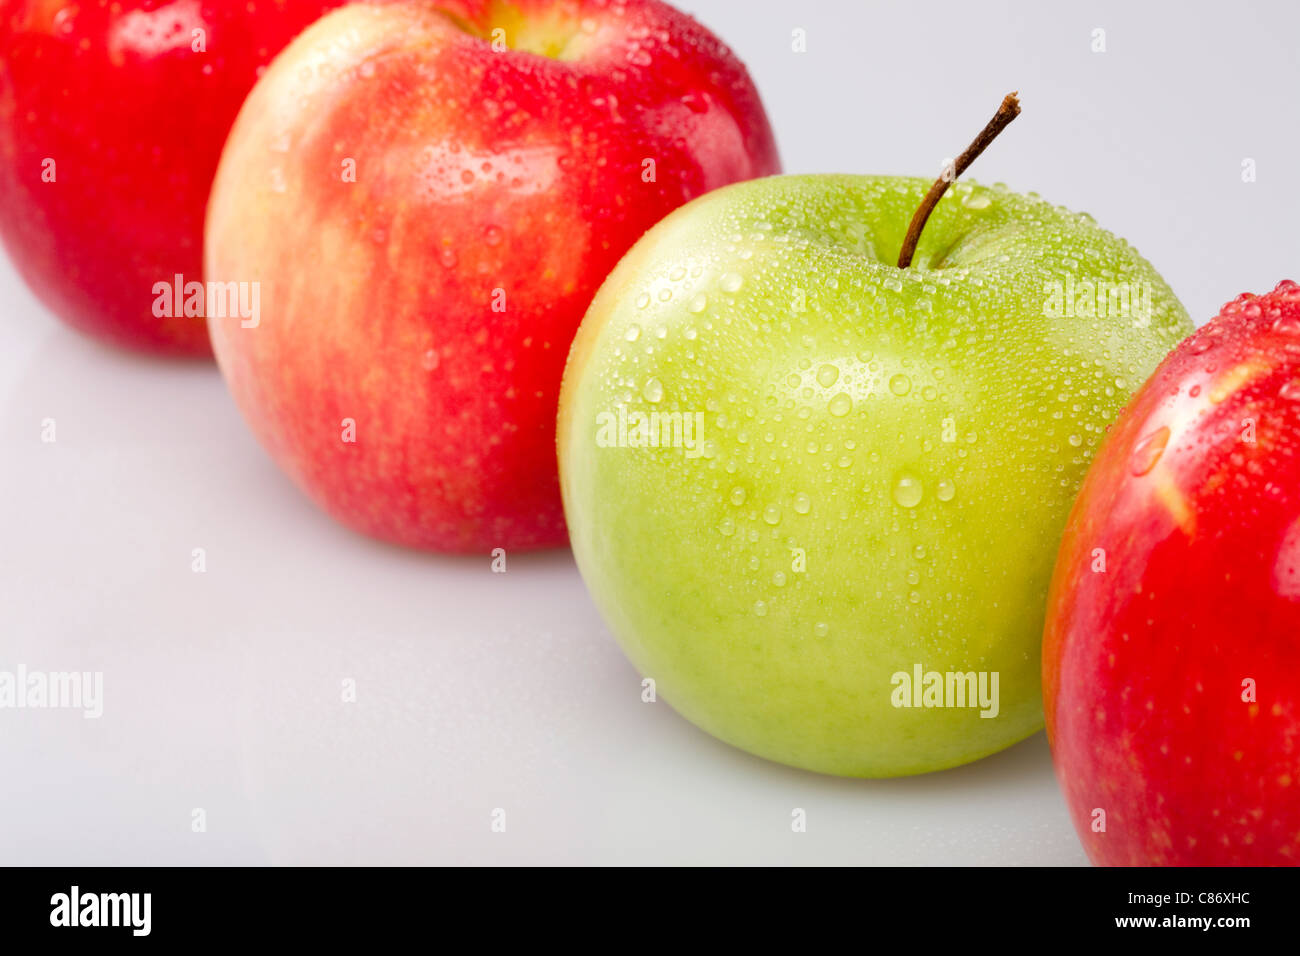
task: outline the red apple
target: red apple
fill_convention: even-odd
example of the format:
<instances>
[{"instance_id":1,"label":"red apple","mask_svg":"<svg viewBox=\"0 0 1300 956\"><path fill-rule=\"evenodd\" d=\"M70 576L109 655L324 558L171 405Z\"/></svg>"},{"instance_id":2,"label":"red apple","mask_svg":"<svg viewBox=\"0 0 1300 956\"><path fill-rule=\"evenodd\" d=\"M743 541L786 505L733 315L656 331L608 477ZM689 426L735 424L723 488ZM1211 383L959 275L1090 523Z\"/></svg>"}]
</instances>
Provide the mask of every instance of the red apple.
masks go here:
<instances>
[{"instance_id":1,"label":"red apple","mask_svg":"<svg viewBox=\"0 0 1300 956\"><path fill-rule=\"evenodd\" d=\"M1300 286L1285 281L1267 296L1242 295L1170 353L1113 426L1091 467L1069 520L1051 586L1043 655L1043 678L1047 728L1059 776L1073 819L1091 860L1104 865L1256 865L1300 863Z\"/></svg>"},{"instance_id":2,"label":"red apple","mask_svg":"<svg viewBox=\"0 0 1300 956\"><path fill-rule=\"evenodd\" d=\"M263 0L234 3L146 0L68 3L51 0L0 0L0 235L24 278L47 306L76 328L117 345L175 355L206 355L211 350L202 317L155 315L155 283L202 280L201 244L205 204L224 140L239 108L263 68L302 28L342 0Z\"/></svg>"},{"instance_id":3,"label":"red apple","mask_svg":"<svg viewBox=\"0 0 1300 956\"><path fill-rule=\"evenodd\" d=\"M556 472L555 425L559 385L570 342L598 285L632 243L670 210L717 186L778 171L777 151L757 93L743 66L722 43L692 19L656 0L521 0L502 2L402 2L379 7L349 6L325 16L285 50L253 90L231 133L214 186L206 235L207 278L259 290L260 322L211 321L216 356L243 414L276 461L319 505L348 526L389 541L451 553L556 546L567 541Z\"/></svg>"}]
</instances>

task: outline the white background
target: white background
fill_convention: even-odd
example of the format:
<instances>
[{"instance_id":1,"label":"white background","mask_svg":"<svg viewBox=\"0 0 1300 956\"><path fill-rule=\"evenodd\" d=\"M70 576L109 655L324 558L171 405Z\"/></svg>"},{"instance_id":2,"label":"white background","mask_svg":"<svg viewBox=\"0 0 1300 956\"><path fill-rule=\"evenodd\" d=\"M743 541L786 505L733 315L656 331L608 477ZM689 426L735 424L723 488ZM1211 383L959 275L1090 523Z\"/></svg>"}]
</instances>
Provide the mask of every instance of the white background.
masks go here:
<instances>
[{"instance_id":1,"label":"white background","mask_svg":"<svg viewBox=\"0 0 1300 956\"><path fill-rule=\"evenodd\" d=\"M47 864L603 862L608 863L1084 864L1058 792L1043 735L964 769L894 781L841 781L776 766L720 745L660 704L641 704L638 678L602 625L566 552L510 557L508 574L492 574L486 558L447 559L377 545L334 525L294 490L247 433L214 367L158 362L104 349L63 329L37 304L6 263L0 264L0 669L103 670L106 713L97 722L70 711L0 710L0 863ZM696 0L686 5L739 51L764 94L788 171L934 174L981 126L1006 91L1020 90L1025 111L971 173L1082 210L1139 247L1171 283L1199 324L1239 291L1264 291L1300 272L1300 192L1297 187L1300 8L1288 3L1154 4L911 3ZM357 681L358 703L340 703L342 679ZM189 570L194 547L207 549L207 574ZM807 30L808 53L791 52L792 29ZM39 441L44 418L57 419L57 443ZM807 810L807 833L790 832L794 807ZM489 831L495 807L507 810L507 832ZM191 833L192 809L206 811L207 833ZM1242 182L1242 159L1255 159L1258 181ZM1091 53L1094 28L1106 30L1106 53Z\"/></svg>"}]
</instances>

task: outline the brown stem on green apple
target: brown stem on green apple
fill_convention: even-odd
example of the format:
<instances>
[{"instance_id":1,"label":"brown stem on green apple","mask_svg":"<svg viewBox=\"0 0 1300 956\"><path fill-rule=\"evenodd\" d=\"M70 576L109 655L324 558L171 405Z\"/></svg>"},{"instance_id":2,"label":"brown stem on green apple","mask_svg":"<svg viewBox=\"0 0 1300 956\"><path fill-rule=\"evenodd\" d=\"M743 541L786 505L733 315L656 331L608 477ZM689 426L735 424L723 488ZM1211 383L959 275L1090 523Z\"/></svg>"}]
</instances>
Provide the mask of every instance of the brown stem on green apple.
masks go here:
<instances>
[{"instance_id":1,"label":"brown stem on green apple","mask_svg":"<svg viewBox=\"0 0 1300 956\"><path fill-rule=\"evenodd\" d=\"M1020 112L1018 93L1014 92L1006 96L993 117L970 145L955 161L950 172L947 168L930 188L912 218L899 255L898 268L906 268L910 266L922 231L930 215L948 188Z\"/></svg>"}]
</instances>

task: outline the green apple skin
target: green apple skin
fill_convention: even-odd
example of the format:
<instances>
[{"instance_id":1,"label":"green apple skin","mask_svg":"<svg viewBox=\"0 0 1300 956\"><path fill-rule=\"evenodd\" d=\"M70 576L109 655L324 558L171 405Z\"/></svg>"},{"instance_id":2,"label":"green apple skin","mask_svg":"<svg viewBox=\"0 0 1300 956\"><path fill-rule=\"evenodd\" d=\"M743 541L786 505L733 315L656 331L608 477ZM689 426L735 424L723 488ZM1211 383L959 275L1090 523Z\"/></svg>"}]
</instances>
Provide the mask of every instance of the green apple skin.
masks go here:
<instances>
[{"instance_id":1,"label":"green apple skin","mask_svg":"<svg viewBox=\"0 0 1300 956\"><path fill-rule=\"evenodd\" d=\"M1133 391L1193 325L1167 285L1137 251L1084 216L998 187L954 183L925 226L911 269L895 267L906 228L930 182L910 177L782 176L726 187L682 207L650 231L607 278L584 319L569 356L560 402L558 450L566 515L578 566L601 612L632 662L664 701L707 732L745 751L800 768L851 777L889 777L949 768L1003 749L1041 728L1040 646L1049 580L1067 513L1100 438ZM922 671L998 673L998 715L982 718L978 707L894 707L894 674ZM703 430L677 447L631 447L607 427L621 405L626 413L703 413ZM1084 280L1149 295L1149 308L1087 307ZM1048 293L1074 281L1073 309Z\"/></svg>"}]
</instances>

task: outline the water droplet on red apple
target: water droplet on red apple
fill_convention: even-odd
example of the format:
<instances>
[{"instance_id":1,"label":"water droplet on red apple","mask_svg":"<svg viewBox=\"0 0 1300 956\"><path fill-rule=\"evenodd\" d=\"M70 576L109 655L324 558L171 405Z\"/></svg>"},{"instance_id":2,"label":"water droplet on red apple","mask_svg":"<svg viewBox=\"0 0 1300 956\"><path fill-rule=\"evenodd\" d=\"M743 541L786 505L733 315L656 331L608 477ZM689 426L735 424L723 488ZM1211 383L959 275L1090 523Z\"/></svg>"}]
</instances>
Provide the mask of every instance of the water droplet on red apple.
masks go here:
<instances>
[{"instance_id":1,"label":"water droplet on red apple","mask_svg":"<svg viewBox=\"0 0 1300 956\"><path fill-rule=\"evenodd\" d=\"M1170 435L1169 427L1162 426L1140 440L1134 448L1131 460L1131 471L1134 476L1141 476L1147 474L1155 467L1167 445Z\"/></svg>"},{"instance_id":2,"label":"water droplet on red apple","mask_svg":"<svg viewBox=\"0 0 1300 956\"><path fill-rule=\"evenodd\" d=\"M1300 401L1300 380L1292 380L1283 385L1279 391L1279 397L1289 401Z\"/></svg>"}]
</instances>

